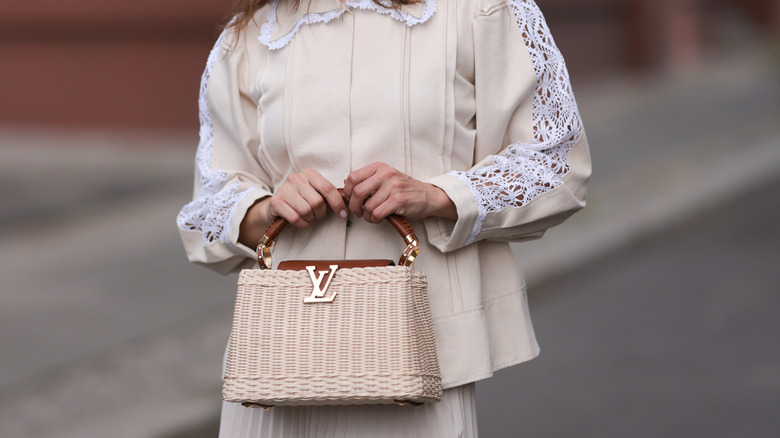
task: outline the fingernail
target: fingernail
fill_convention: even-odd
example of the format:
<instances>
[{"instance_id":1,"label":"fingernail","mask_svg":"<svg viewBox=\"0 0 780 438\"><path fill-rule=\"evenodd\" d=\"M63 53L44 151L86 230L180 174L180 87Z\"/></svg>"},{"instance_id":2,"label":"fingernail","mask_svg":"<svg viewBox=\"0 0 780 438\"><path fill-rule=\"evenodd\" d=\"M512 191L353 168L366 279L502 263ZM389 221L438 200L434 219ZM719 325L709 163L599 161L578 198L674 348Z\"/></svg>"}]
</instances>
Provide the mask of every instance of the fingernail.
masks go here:
<instances>
[{"instance_id":1,"label":"fingernail","mask_svg":"<svg viewBox=\"0 0 780 438\"><path fill-rule=\"evenodd\" d=\"M345 210L341 210L339 213L339 215L342 219L346 219L347 217L347 212Z\"/></svg>"}]
</instances>

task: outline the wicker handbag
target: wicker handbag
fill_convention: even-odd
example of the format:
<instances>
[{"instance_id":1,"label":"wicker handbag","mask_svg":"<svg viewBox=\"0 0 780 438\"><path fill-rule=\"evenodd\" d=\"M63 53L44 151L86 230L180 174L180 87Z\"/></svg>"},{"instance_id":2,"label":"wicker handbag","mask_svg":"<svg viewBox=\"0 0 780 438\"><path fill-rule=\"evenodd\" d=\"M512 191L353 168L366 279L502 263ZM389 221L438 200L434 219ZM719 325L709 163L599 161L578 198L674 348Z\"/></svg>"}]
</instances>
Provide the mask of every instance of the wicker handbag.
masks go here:
<instances>
[{"instance_id":1,"label":"wicker handbag","mask_svg":"<svg viewBox=\"0 0 780 438\"><path fill-rule=\"evenodd\" d=\"M416 404L439 401L443 395L431 316L427 295L426 275L409 267L420 250L410 223L397 215L387 219L403 237L407 246L397 267L389 260L286 261L281 263L277 270L271 270L271 247L286 221L279 219L269 226L258 247L259 269L245 269L240 272L233 323L224 374L223 397L226 401L265 407L291 405Z\"/></svg>"}]
</instances>

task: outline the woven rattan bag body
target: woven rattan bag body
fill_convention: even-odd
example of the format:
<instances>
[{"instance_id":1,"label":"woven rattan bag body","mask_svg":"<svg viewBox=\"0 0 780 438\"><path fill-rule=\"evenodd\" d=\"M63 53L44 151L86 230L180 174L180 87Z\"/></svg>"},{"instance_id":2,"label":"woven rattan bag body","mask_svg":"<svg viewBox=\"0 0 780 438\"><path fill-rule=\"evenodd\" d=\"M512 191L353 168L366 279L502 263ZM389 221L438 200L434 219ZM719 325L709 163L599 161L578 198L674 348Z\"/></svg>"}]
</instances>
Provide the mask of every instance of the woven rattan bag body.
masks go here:
<instances>
[{"instance_id":1,"label":"woven rattan bag body","mask_svg":"<svg viewBox=\"0 0 780 438\"><path fill-rule=\"evenodd\" d=\"M443 395L428 297L426 275L409 266L420 250L412 229L405 219L395 216L388 219L404 237L407 247L398 266L392 266L392 261L307 261L283 262L277 270L271 270L270 249L285 222L281 219L271 225L257 248L261 269L241 270L224 376L223 398L227 401L260 406L379 404L437 402Z\"/></svg>"}]
</instances>

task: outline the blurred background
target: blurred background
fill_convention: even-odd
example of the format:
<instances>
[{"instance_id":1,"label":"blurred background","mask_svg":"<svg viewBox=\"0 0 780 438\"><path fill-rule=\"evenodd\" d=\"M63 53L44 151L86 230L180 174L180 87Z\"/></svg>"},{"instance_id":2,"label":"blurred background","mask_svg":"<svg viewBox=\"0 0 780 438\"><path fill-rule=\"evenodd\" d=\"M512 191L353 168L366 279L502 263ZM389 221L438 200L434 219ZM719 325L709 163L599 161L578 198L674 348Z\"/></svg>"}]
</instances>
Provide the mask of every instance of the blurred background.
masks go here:
<instances>
[{"instance_id":1,"label":"blurred background","mask_svg":"<svg viewBox=\"0 0 780 438\"><path fill-rule=\"evenodd\" d=\"M591 146L594 170L587 208L540 240L512 247L527 277L532 313L543 354L537 360L503 371L477 386L482 437L723 436L780 437L780 197L776 188L780 180L780 0L537 0L568 63ZM174 215L190 199L197 134L197 93L204 62L230 7L229 1L205 0L110 2L93 0L0 0L0 197L0 437L216 437L220 400L220 368L229 329L235 280L188 264L178 239Z\"/></svg>"}]
</instances>

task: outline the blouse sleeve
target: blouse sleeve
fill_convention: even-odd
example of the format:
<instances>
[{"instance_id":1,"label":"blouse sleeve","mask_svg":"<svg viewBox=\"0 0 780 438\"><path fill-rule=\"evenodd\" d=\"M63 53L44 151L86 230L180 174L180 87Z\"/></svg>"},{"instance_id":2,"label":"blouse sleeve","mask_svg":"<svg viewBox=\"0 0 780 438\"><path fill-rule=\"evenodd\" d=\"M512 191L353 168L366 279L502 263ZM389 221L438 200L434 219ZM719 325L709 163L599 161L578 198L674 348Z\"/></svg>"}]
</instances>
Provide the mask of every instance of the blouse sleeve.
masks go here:
<instances>
[{"instance_id":1,"label":"blouse sleeve","mask_svg":"<svg viewBox=\"0 0 780 438\"><path fill-rule=\"evenodd\" d=\"M434 178L430 182L444 190L457 206L459 219L451 223L447 234L433 244L443 251L450 251L480 240L523 240L541 237L545 230L561 222L585 205L585 197L591 169L587 143L564 60L552 37L540 10L532 0L488 0L480 5L473 22L476 108L476 164L468 170L456 171ZM480 151L497 151L480 156Z\"/></svg>"},{"instance_id":2,"label":"blouse sleeve","mask_svg":"<svg viewBox=\"0 0 780 438\"><path fill-rule=\"evenodd\" d=\"M259 200L271 194L272 180L258 161L257 152L260 140L257 130L257 96L253 86L253 73L257 67L246 55L242 41L232 41L233 31L224 31L210 53L202 78L199 99L200 137L196 157L194 200L183 207L177 216L177 224L189 260L224 273L254 264L254 250L238 243L239 226L249 207Z\"/></svg>"}]
</instances>

